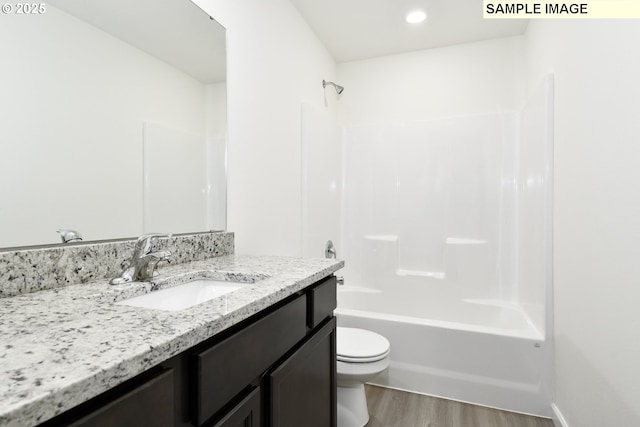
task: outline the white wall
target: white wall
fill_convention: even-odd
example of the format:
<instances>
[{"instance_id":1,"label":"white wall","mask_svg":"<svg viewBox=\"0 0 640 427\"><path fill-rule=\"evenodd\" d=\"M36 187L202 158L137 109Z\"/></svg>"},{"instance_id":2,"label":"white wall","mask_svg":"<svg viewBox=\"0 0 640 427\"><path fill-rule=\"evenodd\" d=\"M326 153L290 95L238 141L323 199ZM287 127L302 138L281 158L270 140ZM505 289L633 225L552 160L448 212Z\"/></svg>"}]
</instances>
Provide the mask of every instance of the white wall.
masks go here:
<instances>
[{"instance_id":1,"label":"white wall","mask_svg":"<svg viewBox=\"0 0 640 427\"><path fill-rule=\"evenodd\" d=\"M521 80L523 75L522 46L522 37L513 37L428 50L339 64L338 69L338 82L345 87L338 111L341 122L350 124L363 123L389 123L447 117L453 116L519 110L523 97Z\"/></svg>"},{"instance_id":2,"label":"white wall","mask_svg":"<svg viewBox=\"0 0 640 427\"><path fill-rule=\"evenodd\" d=\"M300 108L304 101L323 108L325 99L321 83L323 79L333 80L335 76L335 62L288 0L197 0L195 2L227 28L228 100L228 229L236 233L236 253L301 255L301 189ZM336 101L329 97L328 103Z\"/></svg>"},{"instance_id":3,"label":"white wall","mask_svg":"<svg viewBox=\"0 0 640 427\"><path fill-rule=\"evenodd\" d=\"M534 86L547 71L555 73L554 299L555 313L555 402L570 427L623 426L640 425L640 340L640 263L638 258L640 241L640 192L637 187L640 177L640 119L640 52L638 45L640 26L636 20L531 21L526 34L530 86Z\"/></svg>"}]
</instances>

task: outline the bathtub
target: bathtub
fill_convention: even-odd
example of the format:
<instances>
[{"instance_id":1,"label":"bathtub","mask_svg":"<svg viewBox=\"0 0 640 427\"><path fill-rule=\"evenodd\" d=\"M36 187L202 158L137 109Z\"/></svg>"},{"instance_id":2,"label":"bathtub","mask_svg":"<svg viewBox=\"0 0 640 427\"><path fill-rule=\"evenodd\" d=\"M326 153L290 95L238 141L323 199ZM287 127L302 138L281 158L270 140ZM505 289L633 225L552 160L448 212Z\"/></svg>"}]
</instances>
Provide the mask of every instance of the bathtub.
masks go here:
<instances>
[{"instance_id":1,"label":"bathtub","mask_svg":"<svg viewBox=\"0 0 640 427\"><path fill-rule=\"evenodd\" d=\"M547 368L552 348L547 343L543 332L537 330L521 308L516 305L497 300L459 298L454 292L437 294L437 299L419 298L401 299L402 295L418 295L414 293L394 292L346 285L338 288L338 307L336 311L339 326L356 327L374 331L388 338L391 344L391 363L389 369L371 382L378 385L523 413L546 417L550 417L550 373Z\"/></svg>"}]
</instances>

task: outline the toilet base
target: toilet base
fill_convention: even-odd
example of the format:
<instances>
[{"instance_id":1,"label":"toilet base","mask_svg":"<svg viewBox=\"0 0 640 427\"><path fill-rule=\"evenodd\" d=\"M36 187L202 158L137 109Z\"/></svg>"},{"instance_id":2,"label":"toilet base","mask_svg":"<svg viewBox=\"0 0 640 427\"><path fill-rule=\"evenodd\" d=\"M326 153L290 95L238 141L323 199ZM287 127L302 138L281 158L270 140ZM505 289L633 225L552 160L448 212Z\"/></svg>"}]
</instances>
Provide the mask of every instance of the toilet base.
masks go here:
<instances>
[{"instance_id":1,"label":"toilet base","mask_svg":"<svg viewBox=\"0 0 640 427\"><path fill-rule=\"evenodd\" d=\"M363 427L369 422L369 415L367 407L364 385L361 383L356 385L347 387L338 385L337 390L337 427Z\"/></svg>"}]
</instances>

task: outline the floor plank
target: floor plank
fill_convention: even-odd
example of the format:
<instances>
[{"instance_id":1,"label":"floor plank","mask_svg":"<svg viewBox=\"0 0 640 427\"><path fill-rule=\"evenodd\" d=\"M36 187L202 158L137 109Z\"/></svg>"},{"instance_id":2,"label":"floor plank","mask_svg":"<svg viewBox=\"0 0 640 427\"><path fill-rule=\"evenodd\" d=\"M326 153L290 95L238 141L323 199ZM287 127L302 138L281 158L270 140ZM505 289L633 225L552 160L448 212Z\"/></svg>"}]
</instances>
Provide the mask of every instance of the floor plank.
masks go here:
<instances>
[{"instance_id":1,"label":"floor plank","mask_svg":"<svg viewBox=\"0 0 640 427\"><path fill-rule=\"evenodd\" d=\"M367 427L553 427L553 422L548 419L530 416L428 396L375 386L367 385L365 387L370 417Z\"/></svg>"}]
</instances>

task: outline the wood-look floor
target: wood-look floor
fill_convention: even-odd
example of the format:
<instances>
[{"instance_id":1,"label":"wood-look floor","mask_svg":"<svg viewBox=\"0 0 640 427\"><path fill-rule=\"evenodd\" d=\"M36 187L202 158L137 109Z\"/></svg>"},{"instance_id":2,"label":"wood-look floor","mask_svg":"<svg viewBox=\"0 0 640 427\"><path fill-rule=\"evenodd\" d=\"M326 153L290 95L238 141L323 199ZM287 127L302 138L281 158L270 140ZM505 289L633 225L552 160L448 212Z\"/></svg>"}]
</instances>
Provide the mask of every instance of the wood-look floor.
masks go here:
<instances>
[{"instance_id":1,"label":"wood-look floor","mask_svg":"<svg viewBox=\"0 0 640 427\"><path fill-rule=\"evenodd\" d=\"M530 416L448 400L412 393L374 386L366 385L367 400L370 416L370 420L366 427L553 427L553 422L548 419Z\"/></svg>"}]
</instances>

